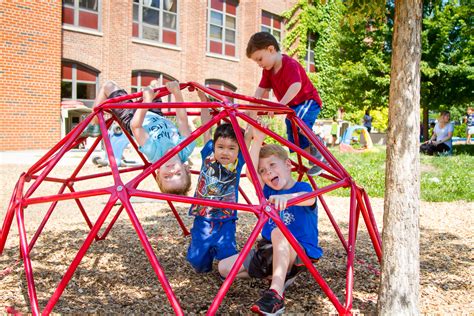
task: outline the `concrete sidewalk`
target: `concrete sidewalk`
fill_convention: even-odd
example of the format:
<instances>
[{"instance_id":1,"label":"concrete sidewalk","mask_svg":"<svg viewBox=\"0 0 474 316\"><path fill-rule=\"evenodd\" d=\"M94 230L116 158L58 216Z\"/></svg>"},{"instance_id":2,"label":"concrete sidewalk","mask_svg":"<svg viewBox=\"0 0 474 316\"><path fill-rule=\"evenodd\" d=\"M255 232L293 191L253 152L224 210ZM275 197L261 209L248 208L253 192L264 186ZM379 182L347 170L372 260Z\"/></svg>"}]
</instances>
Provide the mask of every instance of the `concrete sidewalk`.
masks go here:
<instances>
[{"instance_id":1,"label":"concrete sidewalk","mask_svg":"<svg viewBox=\"0 0 474 316\"><path fill-rule=\"evenodd\" d=\"M35 163L46 154L49 150L27 150L25 151L0 151L0 165L5 165L9 164L31 166ZM84 156L86 152L85 150L72 150L64 154L66 155L59 161L58 165L78 165L81 160ZM101 155L101 151L93 152L93 155Z\"/></svg>"}]
</instances>

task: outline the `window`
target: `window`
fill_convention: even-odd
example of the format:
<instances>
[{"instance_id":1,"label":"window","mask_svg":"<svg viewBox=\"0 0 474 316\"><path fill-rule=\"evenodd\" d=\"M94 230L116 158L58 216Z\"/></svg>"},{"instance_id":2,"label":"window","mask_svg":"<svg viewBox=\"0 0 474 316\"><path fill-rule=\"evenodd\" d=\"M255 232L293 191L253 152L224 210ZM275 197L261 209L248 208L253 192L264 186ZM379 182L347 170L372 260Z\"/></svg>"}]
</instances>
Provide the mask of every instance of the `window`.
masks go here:
<instances>
[{"instance_id":1,"label":"window","mask_svg":"<svg viewBox=\"0 0 474 316\"><path fill-rule=\"evenodd\" d=\"M208 26L207 47L207 51L214 54L223 55L231 57L236 57L236 44L237 12L238 1L234 0L208 0L209 9L208 10Z\"/></svg>"},{"instance_id":2,"label":"window","mask_svg":"<svg viewBox=\"0 0 474 316\"><path fill-rule=\"evenodd\" d=\"M61 96L62 100L77 100L82 102L87 106L91 108L95 99L98 85L98 72L82 65L70 62L62 62L62 69Z\"/></svg>"},{"instance_id":3,"label":"window","mask_svg":"<svg viewBox=\"0 0 474 316\"><path fill-rule=\"evenodd\" d=\"M306 48L306 53L305 57L306 69L307 72L316 72L314 60L314 55L315 41L316 43L315 37L312 33L308 35L308 40Z\"/></svg>"},{"instance_id":4,"label":"window","mask_svg":"<svg viewBox=\"0 0 474 316\"><path fill-rule=\"evenodd\" d=\"M205 80L205 86L212 88L218 89L226 91L234 92L238 89L236 87L231 84L221 80L217 79L209 79ZM233 98L229 98L231 102L233 102Z\"/></svg>"},{"instance_id":5,"label":"window","mask_svg":"<svg viewBox=\"0 0 474 316\"><path fill-rule=\"evenodd\" d=\"M177 0L133 0L133 18L132 35L137 38L150 41L174 45L177 45Z\"/></svg>"},{"instance_id":6,"label":"window","mask_svg":"<svg viewBox=\"0 0 474 316\"><path fill-rule=\"evenodd\" d=\"M62 20L64 24L72 25L76 27L86 28L96 30L100 30L101 27L99 18L100 14L100 0L63 0L63 5Z\"/></svg>"},{"instance_id":7,"label":"window","mask_svg":"<svg viewBox=\"0 0 474 316\"><path fill-rule=\"evenodd\" d=\"M282 41L282 28L283 24L282 22L282 18L278 16L268 12L264 11L262 11L262 20L261 31L271 33L276 39L280 46L280 49L282 49L281 45Z\"/></svg>"},{"instance_id":8,"label":"window","mask_svg":"<svg viewBox=\"0 0 474 316\"><path fill-rule=\"evenodd\" d=\"M137 71L133 71L132 73L131 92L134 93L142 90L143 87L149 86L152 80L157 80L159 86L164 86L167 82L177 80L172 77L167 75L160 72L150 71L143 71L139 70ZM166 100L162 100L167 102L171 102L171 95L169 95Z\"/></svg>"}]
</instances>

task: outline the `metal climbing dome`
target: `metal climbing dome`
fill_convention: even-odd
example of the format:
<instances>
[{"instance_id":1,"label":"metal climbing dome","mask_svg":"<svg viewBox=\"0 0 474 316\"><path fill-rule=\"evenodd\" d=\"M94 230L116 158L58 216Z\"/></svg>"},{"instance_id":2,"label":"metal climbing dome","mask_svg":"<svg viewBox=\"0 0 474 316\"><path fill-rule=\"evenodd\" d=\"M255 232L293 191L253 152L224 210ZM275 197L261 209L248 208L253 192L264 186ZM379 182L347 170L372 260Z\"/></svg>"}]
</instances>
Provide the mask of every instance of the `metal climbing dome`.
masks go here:
<instances>
[{"instance_id":1,"label":"metal climbing dome","mask_svg":"<svg viewBox=\"0 0 474 316\"><path fill-rule=\"evenodd\" d=\"M213 97L213 102L140 103L141 92L108 100L94 109L93 113L77 126L28 170L21 175L14 189L4 220L0 237L0 254L2 254L14 217L17 221L20 243L20 255L23 261L31 310L34 315L51 313L92 242L105 239L111 230L122 211L126 211L152 267L176 315L184 315L180 303L168 281L166 276L130 201L131 197L138 197L166 201L185 235L189 234L173 203L183 203L230 208L255 214L257 221L228 277L221 286L208 310L209 315L215 314L234 280L238 270L257 238L267 220L272 219L281 230L304 263L309 272L340 314L351 314L356 238L361 214L380 263L381 257L381 241L366 191L355 182L343 167L296 114L293 110L283 105L230 92L208 88L193 82L180 84L180 89L199 90ZM344 303L340 301L280 219L278 211L266 201L259 185L254 185L259 203L253 204L243 190L238 189L246 203L228 203L139 189L139 184L147 178L155 175L155 170L205 132L222 120L230 122L235 130L239 130L238 117L296 153L292 171L299 181L307 178L314 190L289 201L290 206L310 198L317 198L325 211L346 254L346 282ZM184 108L191 109L209 108L213 115L211 121L192 132L190 136L154 163L150 163L139 151L130 134L126 134L142 161L142 165L118 169L109 138L99 136L67 178L53 177L50 173L67 152L76 147L84 138L81 134L94 116L98 117L102 135L107 135L107 130L117 118L113 116L106 118L106 113L111 114L110 109L123 106L130 108ZM30 254L59 201L74 201L90 229L89 233L45 306L39 307ZM340 188L350 189L350 207L348 213L348 234L344 236L324 199L324 194ZM261 115L271 111L276 115L285 115L292 123L295 144L290 142L246 115L247 110L258 111ZM110 161L110 171L83 176L78 175L94 150L102 140ZM24 212L27 207L34 204L43 206L47 211L33 237L26 235ZM91 221L83 204L83 199L104 195L108 200L95 222ZM327 162L322 163L300 148L296 129L301 130L320 152ZM326 170L319 176L329 180L329 185L318 187L314 179L306 174L308 170L303 164L303 157ZM110 186L77 190L73 186L80 182L100 178L112 178ZM60 187L56 194L45 194L38 189L47 182L55 182ZM245 161L250 163L250 157L242 135L236 133ZM103 224L117 202L121 204L107 227ZM158 98L170 94L165 87L155 89ZM252 179L258 179L251 162L248 167ZM124 180L124 175L132 172L139 172L129 180ZM124 100L138 100L123 105ZM194 175L200 173L193 170Z\"/></svg>"}]
</instances>

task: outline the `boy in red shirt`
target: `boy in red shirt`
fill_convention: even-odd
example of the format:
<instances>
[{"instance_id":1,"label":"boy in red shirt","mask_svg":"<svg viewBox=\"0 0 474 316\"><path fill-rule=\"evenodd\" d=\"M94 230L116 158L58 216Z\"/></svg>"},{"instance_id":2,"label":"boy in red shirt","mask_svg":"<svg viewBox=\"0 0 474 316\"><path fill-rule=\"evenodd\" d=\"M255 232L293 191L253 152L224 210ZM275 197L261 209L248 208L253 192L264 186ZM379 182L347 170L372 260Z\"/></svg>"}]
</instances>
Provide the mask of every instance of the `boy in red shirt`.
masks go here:
<instances>
[{"instance_id":1,"label":"boy in red shirt","mask_svg":"<svg viewBox=\"0 0 474 316\"><path fill-rule=\"evenodd\" d=\"M272 89L279 102L292 108L311 130L321 110L322 102L316 89L311 82L302 66L294 59L280 52L279 45L275 38L269 32L259 32L252 35L247 46L246 53L247 57L253 60L263 69L261 81L255 92L255 97L260 98L268 91ZM310 146L308 139L303 134L298 132L300 147L322 162L324 159L314 146ZM286 118L287 133L289 142L294 143L293 135L290 121ZM308 171L308 174L314 176L319 175L323 170L319 167L315 165Z\"/></svg>"}]
</instances>

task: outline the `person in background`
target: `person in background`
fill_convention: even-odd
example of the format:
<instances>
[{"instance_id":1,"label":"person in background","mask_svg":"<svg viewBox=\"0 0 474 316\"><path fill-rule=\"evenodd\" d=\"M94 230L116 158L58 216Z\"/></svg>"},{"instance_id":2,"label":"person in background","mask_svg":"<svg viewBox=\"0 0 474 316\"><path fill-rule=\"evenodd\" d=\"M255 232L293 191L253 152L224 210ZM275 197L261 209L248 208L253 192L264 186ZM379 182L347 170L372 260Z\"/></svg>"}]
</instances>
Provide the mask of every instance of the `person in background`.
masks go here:
<instances>
[{"instance_id":1,"label":"person in background","mask_svg":"<svg viewBox=\"0 0 474 316\"><path fill-rule=\"evenodd\" d=\"M466 134L466 144L471 144L471 138L474 133L474 112L472 107L468 107L467 111L466 120L465 120L467 125Z\"/></svg>"},{"instance_id":2,"label":"person in background","mask_svg":"<svg viewBox=\"0 0 474 316\"><path fill-rule=\"evenodd\" d=\"M366 127L367 130L370 134L372 127L372 116L370 116L370 111L368 110L366 110L363 119L363 126Z\"/></svg>"},{"instance_id":3,"label":"person in background","mask_svg":"<svg viewBox=\"0 0 474 316\"><path fill-rule=\"evenodd\" d=\"M421 145L420 150L423 153L430 155L441 153L448 152L452 149L452 139L454 128L453 124L450 121L450 111L442 111L434 128L433 133L430 139L426 142Z\"/></svg>"}]
</instances>

